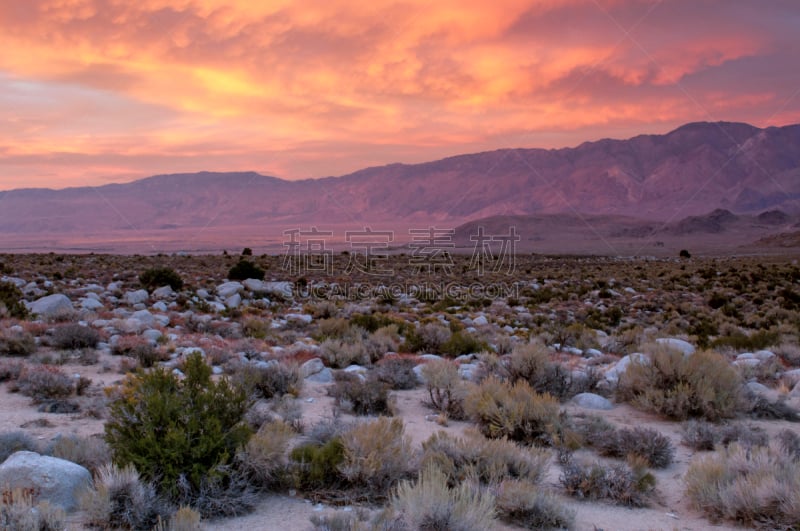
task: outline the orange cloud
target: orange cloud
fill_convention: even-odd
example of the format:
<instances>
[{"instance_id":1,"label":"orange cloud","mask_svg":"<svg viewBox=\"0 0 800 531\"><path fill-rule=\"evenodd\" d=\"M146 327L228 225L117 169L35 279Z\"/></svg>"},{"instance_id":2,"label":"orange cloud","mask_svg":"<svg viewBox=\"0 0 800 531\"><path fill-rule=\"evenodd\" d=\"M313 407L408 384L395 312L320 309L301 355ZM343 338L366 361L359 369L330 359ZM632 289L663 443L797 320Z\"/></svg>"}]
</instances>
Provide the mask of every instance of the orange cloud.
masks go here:
<instances>
[{"instance_id":1,"label":"orange cloud","mask_svg":"<svg viewBox=\"0 0 800 531\"><path fill-rule=\"evenodd\" d=\"M681 122L700 119L779 120L796 116L799 102L783 104L799 83L800 52L786 14L797 10L791 0L776 0L769 11L741 3L637 0L509 0L375 1L367 6L349 1L153 0L0 0L0 185L0 189L31 184L96 182L180 170L259 170L293 178L338 174L368 165L398 161L413 162L461 152L517 145L558 146L622 132L666 130Z\"/></svg>"}]
</instances>

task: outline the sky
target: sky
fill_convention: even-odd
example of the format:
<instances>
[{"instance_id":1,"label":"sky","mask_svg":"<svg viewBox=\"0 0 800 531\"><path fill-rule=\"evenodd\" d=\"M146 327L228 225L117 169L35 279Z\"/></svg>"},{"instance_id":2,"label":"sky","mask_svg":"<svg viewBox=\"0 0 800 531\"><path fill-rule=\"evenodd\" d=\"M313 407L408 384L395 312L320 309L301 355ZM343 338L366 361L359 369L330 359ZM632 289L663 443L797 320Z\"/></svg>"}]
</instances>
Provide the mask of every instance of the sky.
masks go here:
<instances>
[{"instance_id":1,"label":"sky","mask_svg":"<svg viewBox=\"0 0 800 531\"><path fill-rule=\"evenodd\" d=\"M800 8L798 0L373 0L0 0L0 188L84 186L128 181L156 174L199 171L253 171L288 179L318 178L394 162L416 163L458 154L512 147L566 147L606 137L625 138L642 133L664 133L689 121L745 121L761 127L800 122Z\"/></svg>"}]
</instances>

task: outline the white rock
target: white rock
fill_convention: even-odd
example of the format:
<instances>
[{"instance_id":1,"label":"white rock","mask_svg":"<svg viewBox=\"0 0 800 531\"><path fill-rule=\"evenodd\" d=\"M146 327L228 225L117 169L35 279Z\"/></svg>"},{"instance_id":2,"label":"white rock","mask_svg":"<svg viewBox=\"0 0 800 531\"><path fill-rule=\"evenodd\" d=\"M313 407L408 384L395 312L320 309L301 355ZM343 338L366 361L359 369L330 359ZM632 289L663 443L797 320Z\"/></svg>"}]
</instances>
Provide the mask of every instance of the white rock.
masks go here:
<instances>
[{"instance_id":1,"label":"white rock","mask_svg":"<svg viewBox=\"0 0 800 531\"><path fill-rule=\"evenodd\" d=\"M146 327L151 327L155 325L156 321L154 315L147 310L139 310L132 314L131 318L137 320L141 323Z\"/></svg>"},{"instance_id":2,"label":"white rock","mask_svg":"<svg viewBox=\"0 0 800 531\"><path fill-rule=\"evenodd\" d=\"M234 309L239 307L242 303L242 298L240 294L236 293L225 300L225 306L230 309Z\"/></svg>"},{"instance_id":3,"label":"white rock","mask_svg":"<svg viewBox=\"0 0 800 531\"><path fill-rule=\"evenodd\" d=\"M605 379L612 383L617 383L621 375L624 374L630 364L634 362L649 365L651 360L645 354L639 353L632 353L634 354L627 355L622 358L610 369L605 374Z\"/></svg>"},{"instance_id":4,"label":"white rock","mask_svg":"<svg viewBox=\"0 0 800 531\"><path fill-rule=\"evenodd\" d=\"M329 383L333 382L333 371L329 368L324 368L323 370L317 373L311 375L306 378L307 382L308 381L319 383Z\"/></svg>"},{"instance_id":5,"label":"white rock","mask_svg":"<svg viewBox=\"0 0 800 531\"><path fill-rule=\"evenodd\" d=\"M161 312L166 312L168 311L168 307L163 301L159 301L155 303L154 303L151 308L156 311Z\"/></svg>"},{"instance_id":6,"label":"white rock","mask_svg":"<svg viewBox=\"0 0 800 531\"><path fill-rule=\"evenodd\" d=\"M90 311L94 311L100 309L104 307L103 303L95 299L89 297L81 299L80 304L82 308Z\"/></svg>"},{"instance_id":7,"label":"white rock","mask_svg":"<svg viewBox=\"0 0 800 531\"><path fill-rule=\"evenodd\" d=\"M767 361L775 357L774 353L768 350L760 350L756 352L755 351L754 356L761 361Z\"/></svg>"},{"instance_id":8,"label":"white rock","mask_svg":"<svg viewBox=\"0 0 800 531\"><path fill-rule=\"evenodd\" d=\"M11 455L0 466L0 483L6 491L10 492L14 489L22 489L36 491L36 500L45 500L52 504L57 505L67 511L71 511L78 508L78 498L84 490L90 486L92 481L91 475L86 468L67 460L41 455L34 452L20 451Z\"/></svg>"},{"instance_id":9,"label":"white rock","mask_svg":"<svg viewBox=\"0 0 800 531\"><path fill-rule=\"evenodd\" d=\"M153 297L159 299L164 299L169 298L175 295L175 293L171 286L167 285L158 288L153 291Z\"/></svg>"},{"instance_id":10,"label":"white rock","mask_svg":"<svg viewBox=\"0 0 800 531\"><path fill-rule=\"evenodd\" d=\"M265 292L266 290L265 284L263 281L256 279L247 279L242 282L243 286L252 292Z\"/></svg>"},{"instance_id":11,"label":"white rock","mask_svg":"<svg viewBox=\"0 0 800 531\"><path fill-rule=\"evenodd\" d=\"M583 353L585 357L592 358L600 357L604 354L602 352L598 350L593 348L589 348Z\"/></svg>"},{"instance_id":12,"label":"white rock","mask_svg":"<svg viewBox=\"0 0 800 531\"><path fill-rule=\"evenodd\" d=\"M293 283L286 281L276 281L272 282L266 282L263 284L264 292L280 296L286 299L291 299L293 295Z\"/></svg>"},{"instance_id":13,"label":"white rock","mask_svg":"<svg viewBox=\"0 0 800 531\"><path fill-rule=\"evenodd\" d=\"M321 359L317 358L312 358L314 359L309 360L302 364L300 368L300 372L303 378L307 378L312 375L316 374L324 370L325 366Z\"/></svg>"},{"instance_id":14,"label":"white rock","mask_svg":"<svg viewBox=\"0 0 800 531\"><path fill-rule=\"evenodd\" d=\"M604 397L593 393L581 393L572 398L572 402L576 405L585 409L600 410L610 410L614 408L613 403Z\"/></svg>"},{"instance_id":15,"label":"white rock","mask_svg":"<svg viewBox=\"0 0 800 531\"><path fill-rule=\"evenodd\" d=\"M754 367L760 364L761 362L760 360L753 358L747 359L738 359L732 362L732 365L743 367Z\"/></svg>"},{"instance_id":16,"label":"white rock","mask_svg":"<svg viewBox=\"0 0 800 531\"><path fill-rule=\"evenodd\" d=\"M147 301L149 297L149 295L147 291L143 289L138 290L125 293L124 298L125 302L131 305L141 304Z\"/></svg>"},{"instance_id":17,"label":"white rock","mask_svg":"<svg viewBox=\"0 0 800 531\"><path fill-rule=\"evenodd\" d=\"M142 332L142 336L149 341L155 345L163 336L162 332L158 330L153 329L149 329Z\"/></svg>"},{"instance_id":18,"label":"white rock","mask_svg":"<svg viewBox=\"0 0 800 531\"><path fill-rule=\"evenodd\" d=\"M574 347L566 347L563 351L576 356L581 356L583 355L583 351L581 349Z\"/></svg>"},{"instance_id":19,"label":"white rock","mask_svg":"<svg viewBox=\"0 0 800 531\"><path fill-rule=\"evenodd\" d=\"M3 276L0 280L4 282L8 282L14 285L18 288L21 288L26 285L26 281L22 279L14 277Z\"/></svg>"},{"instance_id":20,"label":"white rock","mask_svg":"<svg viewBox=\"0 0 800 531\"><path fill-rule=\"evenodd\" d=\"M308 324L312 322L313 318L311 315L305 314L290 313L285 315L285 319L288 321L293 321Z\"/></svg>"},{"instance_id":21,"label":"white rock","mask_svg":"<svg viewBox=\"0 0 800 531\"><path fill-rule=\"evenodd\" d=\"M658 338L655 343L666 346L668 348L682 352L684 356L688 356L692 355L695 351L695 347L686 341L676 338Z\"/></svg>"},{"instance_id":22,"label":"white rock","mask_svg":"<svg viewBox=\"0 0 800 531\"><path fill-rule=\"evenodd\" d=\"M31 303L26 303L29 311L33 314L45 318L53 318L70 312L74 310L73 304L67 296L62 294L55 294L43 297Z\"/></svg>"},{"instance_id":23,"label":"white rock","mask_svg":"<svg viewBox=\"0 0 800 531\"><path fill-rule=\"evenodd\" d=\"M476 317L475 317L472 322L473 326L484 326L488 325L488 320L484 315L480 315Z\"/></svg>"},{"instance_id":24,"label":"white rock","mask_svg":"<svg viewBox=\"0 0 800 531\"><path fill-rule=\"evenodd\" d=\"M240 282L232 281L221 284L217 287L216 291L219 297L226 299L238 293L243 290L243 286Z\"/></svg>"}]
</instances>

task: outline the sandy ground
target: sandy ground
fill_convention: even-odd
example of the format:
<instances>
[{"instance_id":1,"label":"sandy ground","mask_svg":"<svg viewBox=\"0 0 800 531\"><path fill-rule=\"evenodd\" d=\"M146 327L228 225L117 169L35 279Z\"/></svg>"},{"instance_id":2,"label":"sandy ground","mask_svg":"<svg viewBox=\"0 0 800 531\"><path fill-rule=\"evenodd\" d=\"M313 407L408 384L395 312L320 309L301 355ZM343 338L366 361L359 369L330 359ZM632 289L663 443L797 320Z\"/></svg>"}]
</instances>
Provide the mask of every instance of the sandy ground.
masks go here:
<instances>
[{"instance_id":1,"label":"sandy ground","mask_svg":"<svg viewBox=\"0 0 800 531\"><path fill-rule=\"evenodd\" d=\"M713 525L689 506L684 496L682 478L695 452L680 444L680 424L667 422L624 405L617 405L613 410L601 413L606 419L621 427L639 426L656 428L671 438L676 448L676 460L668 469L654 471L658 481L655 499L650 508L630 509L605 503L577 501L567 497L563 499L577 512L576 525L577 530L664 530L741 529L727 524ZM8 392L7 384L0 384L0 431L24 430L45 444L59 434L97 435L103 433L103 420L81 415L62 415L37 412L27 397ZM333 509L305 500L301 497L282 494L265 497L254 513L245 516L206 522L206 528L224 531L249 530L305 531L310 529L309 517L316 512ZM395 392L397 409L405 423L407 432L416 446L440 429L458 435L470 425L465 422L451 422L445 428L425 418L433 413L423 405L425 390ZM326 395L326 384L306 383L302 395L304 425L309 426L333 415L333 400ZM63 366L68 373L78 373L93 379L93 393L100 393L102 387L120 380L122 376L113 371L103 372L101 364L90 366ZM753 422L773 434L785 428L799 430L798 426L785 422ZM544 483L557 490L560 468L552 462ZM83 529L80 512L70 516L70 529ZM567 411L578 413L580 409L567 405ZM516 529L500 524L495 529ZM344 414L345 419L354 418Z\"/></svg>"}]
</instances>

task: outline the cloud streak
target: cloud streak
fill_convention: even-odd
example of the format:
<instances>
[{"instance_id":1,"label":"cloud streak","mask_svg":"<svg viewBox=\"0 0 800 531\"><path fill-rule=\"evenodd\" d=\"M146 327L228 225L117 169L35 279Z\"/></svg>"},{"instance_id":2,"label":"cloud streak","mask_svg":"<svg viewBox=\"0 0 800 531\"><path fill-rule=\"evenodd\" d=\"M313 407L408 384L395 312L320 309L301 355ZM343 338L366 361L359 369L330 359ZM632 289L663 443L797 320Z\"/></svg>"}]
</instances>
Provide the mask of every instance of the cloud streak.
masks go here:
<instances>
[{"instance_id":1,"label":"cloud streak","mask_svg":"<svg viewBox=\"0 0 800 531\"><path fill-rule=\"evenodd\" d=\"M755 1L693 0L617 0L377 1L366 7L347 1L113 0L0 0L0 175L0 188L94 184L172 171L253 169L289 178L321 177L394 161L414 162L466 151L522 146L558 147L600 137L664 131L688 120L745 120L762 126L788 123L800 119L800 101L790 98L800 87L800 46L795 36L800 19L796 1L774 0L766 10Z\"/></svg>"}]
</instances>

